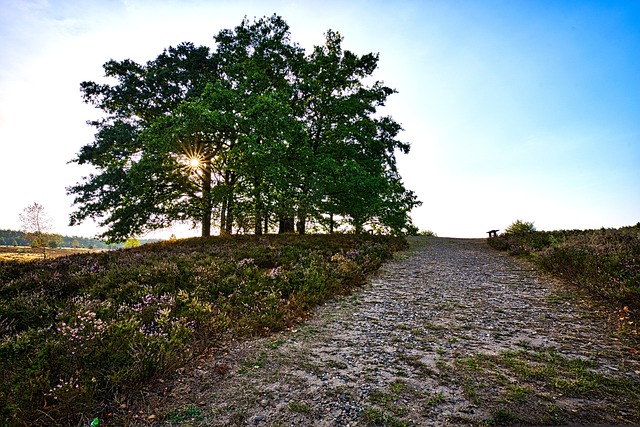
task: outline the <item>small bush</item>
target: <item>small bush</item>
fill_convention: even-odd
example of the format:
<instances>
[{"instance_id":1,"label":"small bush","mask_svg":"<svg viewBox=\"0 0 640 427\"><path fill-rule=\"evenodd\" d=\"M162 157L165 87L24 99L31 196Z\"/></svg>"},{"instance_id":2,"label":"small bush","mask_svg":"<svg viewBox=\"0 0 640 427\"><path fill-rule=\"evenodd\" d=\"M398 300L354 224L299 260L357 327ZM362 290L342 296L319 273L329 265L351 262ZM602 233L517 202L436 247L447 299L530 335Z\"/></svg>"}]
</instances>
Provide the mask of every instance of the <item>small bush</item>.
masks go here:
<instances>
[{"instance_id":1,"label":"small bush","mask_svg":"<svg viewBox=\"0 0 640 427\"><path fill-rule=\"evenodd\" d=\"M523 221L518 219L505 229L505 234L512 235L524 235L534 233L536 229L533 222L529 222Z\"/></svg>"}]
</instances>

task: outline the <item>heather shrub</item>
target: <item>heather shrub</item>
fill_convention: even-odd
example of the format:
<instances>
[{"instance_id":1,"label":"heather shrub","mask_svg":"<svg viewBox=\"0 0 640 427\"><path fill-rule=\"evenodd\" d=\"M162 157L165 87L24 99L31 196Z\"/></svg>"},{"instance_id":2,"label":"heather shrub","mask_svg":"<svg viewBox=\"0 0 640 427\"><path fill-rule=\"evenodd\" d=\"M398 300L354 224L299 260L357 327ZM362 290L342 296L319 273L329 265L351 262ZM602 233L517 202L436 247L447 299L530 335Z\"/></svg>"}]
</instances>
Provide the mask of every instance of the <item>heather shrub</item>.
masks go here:
<instances>
[{"instance_id":1,"label":"heather shrub","mask_svg":"<svg viewBox=\"0 0 640 427\"><path fill-rule=\"evenodd\" d=\"M489 244L499 250L507 251L512 254L528 256L544 269L572 283L608 304L615 310L622 310L626 307L625 313L630 313L637 318L640 311L640 224L635 226L616 229L584 230L564 230L548 232L538 231L526 234L506 234L488 240Z\"/></svg>"},{"instance_id":2,"label":"heather shrub","mask_svg":"<svg viewBox=\"0 0 640 427\"><path fill-rule=\"evenodd\" d=\"M538 256L539 263L547 270L589 289L590 292L604 299L614 301L621 305L631 306L640 308L640 230L637 226L618 230L612 229L598 230L582 234L574 234L570 239L564 239L540 252Z\"/></svg>"},{"instance_id":3,"label":"heather shrub","mask_svg":"<svg viewBox=\"0 0 640 427\"><path fill-rule=\"evenodd\" d=\"M0 403L0 425L80 425L100 414L112 412L116 396L132 394L153 377L172 371L206 348L228 338L263 334L282 329L303 318L315 306L362 283L366 273L377 269L384 260L406 245L404 239L380 236L333 235L315 236L243 236L189 239L141 246L129 249L28 263L2 263L0 271Z\"/></svg>"}]
</instances>

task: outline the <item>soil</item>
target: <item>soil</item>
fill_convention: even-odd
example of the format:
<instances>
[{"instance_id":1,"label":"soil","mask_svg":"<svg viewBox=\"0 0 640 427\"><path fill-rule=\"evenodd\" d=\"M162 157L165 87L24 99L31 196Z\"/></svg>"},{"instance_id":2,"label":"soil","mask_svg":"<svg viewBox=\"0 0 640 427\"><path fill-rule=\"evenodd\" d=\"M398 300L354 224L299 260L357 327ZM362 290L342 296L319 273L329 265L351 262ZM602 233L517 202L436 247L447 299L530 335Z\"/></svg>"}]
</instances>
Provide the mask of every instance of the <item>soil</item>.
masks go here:
<instances>
[{"instance_id":1,"label":"soil","mask_svg":"<svg viewBox=\"0 0 640 427\"><path fill-rule=\"evenodd\" d=\"M336 299L318 308L307 322L275 336L229 343L196 361L194 365L148 387L137 402L122 403L113 418L131 426L406 426L605 424L640 424L640 359L633 340L617 333L606 320L607 311L580 296L575 290L539 273L528 263L492 250L483 239L419 238L411 238L411 248L383 266L367 285L350 296Z\"/></svg>"}]
</instances>

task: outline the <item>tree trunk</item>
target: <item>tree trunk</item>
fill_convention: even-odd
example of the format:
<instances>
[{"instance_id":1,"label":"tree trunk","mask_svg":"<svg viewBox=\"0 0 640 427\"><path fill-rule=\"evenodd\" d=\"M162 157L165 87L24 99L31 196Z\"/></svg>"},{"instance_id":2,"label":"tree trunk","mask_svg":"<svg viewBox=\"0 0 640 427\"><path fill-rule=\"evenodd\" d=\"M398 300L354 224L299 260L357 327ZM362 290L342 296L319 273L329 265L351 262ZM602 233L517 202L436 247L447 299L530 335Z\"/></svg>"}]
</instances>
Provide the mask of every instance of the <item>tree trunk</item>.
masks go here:
<instances>
[{"instance_id":1,"label":"tree trunk","mask_svg":"<svg viewBox=\"0 0 640 427\"><path fill-rule=\"evenodd\" d=\"M232 196L228 195L227 205L226 220L225 234L227 235L231 235L233 231L233 217L232 208L233 210L232 201Z\"/></svg>"},{"instance_id":2,"label":"tree trunk","mask_svg":"<svg viewBox=\"0 0 640 427\"><path fill-rule=\"evenodd\" d=\"M362 234L363 229L363 225L362 222L358 221L354 221L355 229L355 234L359 235Z\"/></svg>"},{"instance_id":3,"label":"tree trunk","mask_svg":"<svg viewBox=\"0 0 640 427\"><path fill-rule=\"evenodd\" d=\"M226 232L226 217L227 197L223 196L221 205L220 222L220 232L219 232L221 236L225 234Z\"/></svg>"},{"instance_id":4,"label":"tree trunk","mask_svg":"<svg viewBox=\"0 0 640 427\"><path fill-rule=\"evenodd\" d=\"M262 199L259 193L255 199L255 207L254 216L255 214L254 223L254 235L262 235L262 211L263 213ZM258 185L255 186L258 187Z\"/></svg>"},{"instance_id":5,"label":"tree trunk","mask_svg":"<svg viewBox=\"0 0 640 427\"><path fill-rule=\"evenodd\" d=\"M280 218L279 221L279 234L288 233L294 233L295 231L295 221L293 217L287 217L285 218Z\"/></svg>"},{"instance_id":6,"label":"tree trunk","mask_svg":"<svg viewBox=\"0 0 640 427\"><path fill-rule=\"evenodd\" d=\"M333 234L334 232L334 220L333 213L330 213L330 234Z\"/></svg>"},{"instance_id":7,"label":"tree trunk","mask_svg":"<svg viewBox=\"0 0 640 427\"><path fill-rule=\"evenodd\" d=\"M257 212L256 215L254 227L254 233L257 235L262 235L262 219L260 215L259 217Z\"/></svg>"},{"instance_id":8,"label":"tree trunk","mask_svg":"<svg viewBox=\"0 0 640 427\"><path fill-rule=\"evenodd\" d=\"M298 212L299 216L297 224L297 232L300 234L305 234L306 232L306 218L304 214L300 211Z\"/></svg>"},{"instance_id":9,"label":"tree trunk","mask_svg":"<svg viewBox=\"0 0 640 427\"><path fill-rule=\"evenodd\" d=\"M211 222L212 212L211 189L211 177L212 175L210 159L207 158L202 169L202 197L203 201L202 206L203 211L202 214L202 237L211 237Z\"/></svg>"},{"instance_id":10,"label":"tree trunk","mask_svg":"<svg viewBox=\"0 0 640 427\"><path fill-rule=\"evenodd\" d=\"M233 223L232 209L234 178L232 172L228 170L225 170L224 175L224 185L225 185L222 199L221 210L221 216L220 235L231 235Z\"/></svg>"}]
</instances>

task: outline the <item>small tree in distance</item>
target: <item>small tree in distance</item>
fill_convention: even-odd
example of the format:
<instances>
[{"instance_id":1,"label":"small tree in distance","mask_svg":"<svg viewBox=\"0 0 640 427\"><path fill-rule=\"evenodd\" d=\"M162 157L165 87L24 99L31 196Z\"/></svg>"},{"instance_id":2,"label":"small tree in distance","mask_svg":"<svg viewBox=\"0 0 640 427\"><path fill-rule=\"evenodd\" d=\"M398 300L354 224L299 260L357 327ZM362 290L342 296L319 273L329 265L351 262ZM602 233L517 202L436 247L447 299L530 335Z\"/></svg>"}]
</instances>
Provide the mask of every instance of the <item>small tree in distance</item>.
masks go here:
<instances>
[{"instance_id":1,"label":"small tree in distance","mask_svg":"<svg viewBox=\"0 0 640 427\"><path fill-rule=\"evenodd\" d=\"M132 248L140 246L140 243L138 239L134 237L129 237L125 242L123 246L123 248Z\"/></svg>"},{"instance_id":2,"label":"small tree in distance","mask_svg":"<svg viewBox=\"0 0 640 427\"><path fill-rule=\"evenodd\" d=\"M19 216L21 224L21 230L25 235L33 248L42 248L43 252L43 259L46 259L46 250L50 245L59 243L59 235L51 234L52 223L51 219L47 216L43 206L35 202L31 205L27 206Z\"/></svg>"}]
</instances>

